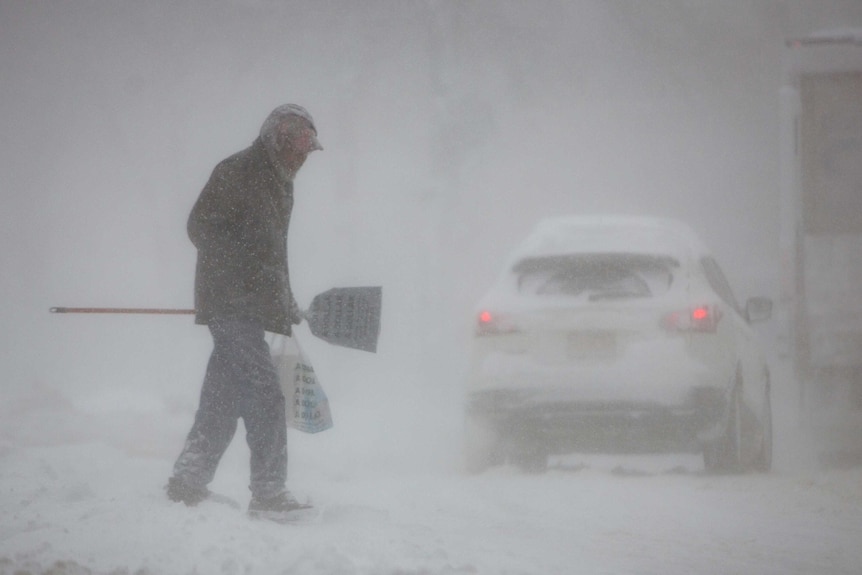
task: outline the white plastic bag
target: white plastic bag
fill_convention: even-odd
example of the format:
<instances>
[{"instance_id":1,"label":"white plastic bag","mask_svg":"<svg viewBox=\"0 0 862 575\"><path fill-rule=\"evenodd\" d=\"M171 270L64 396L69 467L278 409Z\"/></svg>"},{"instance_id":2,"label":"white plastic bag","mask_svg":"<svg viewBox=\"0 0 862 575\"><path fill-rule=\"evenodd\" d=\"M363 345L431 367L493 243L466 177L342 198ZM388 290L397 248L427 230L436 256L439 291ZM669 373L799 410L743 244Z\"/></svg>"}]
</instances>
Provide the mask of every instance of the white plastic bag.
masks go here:
<instances>
[{"instance_id":1,"label":"white plastic bag","mask_svg":"<svg viewBox=\"0 0 862 575\"><path fill-rule=\"evenodd\" d=\"M303 351L295 334L292 338L280 336L270 344L274 362L286 401L287 425L305 433L316 433L327 430L333 426L332 418L328 399L318 380L311 363Z\"/></svg>"}]
</instances>

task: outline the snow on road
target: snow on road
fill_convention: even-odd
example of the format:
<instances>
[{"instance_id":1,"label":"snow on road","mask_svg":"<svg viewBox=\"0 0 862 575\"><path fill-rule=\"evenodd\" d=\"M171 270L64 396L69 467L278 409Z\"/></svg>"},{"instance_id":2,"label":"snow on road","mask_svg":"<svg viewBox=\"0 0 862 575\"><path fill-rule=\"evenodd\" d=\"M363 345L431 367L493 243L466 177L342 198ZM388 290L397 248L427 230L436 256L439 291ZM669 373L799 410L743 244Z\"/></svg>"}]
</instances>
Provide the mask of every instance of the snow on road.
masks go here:
<instances>
[{"instance_id":1,"label":"snow on road","mask_svg":"<svg viewBox=\"0 0 862 575\"><path fill-rule=\"evenodd\" d=\"M157 432L129 415L103 413L98 421L58 402L47 408L43 401L37 406L7 403L0 426L0 574L28 573L245 574L542 574L555 573L686 574L857 574L862 566L862 470L777 470L769 475L705 476L700 459L692 455L646 456L572 456L556 459L547 475L526 475L505 466L471 478L446 469L415 469L353 459L339 449L335 430L327 439L292 433L290 486L300 498L310 497L322 513L310 522L285 526L249 520L245 515L248 450L238 438L227 453L212 488L239 500L242 510L209 501L194 509L167 501L162 491L189 415L163 412Z\"/></svg>"}]
</instances>

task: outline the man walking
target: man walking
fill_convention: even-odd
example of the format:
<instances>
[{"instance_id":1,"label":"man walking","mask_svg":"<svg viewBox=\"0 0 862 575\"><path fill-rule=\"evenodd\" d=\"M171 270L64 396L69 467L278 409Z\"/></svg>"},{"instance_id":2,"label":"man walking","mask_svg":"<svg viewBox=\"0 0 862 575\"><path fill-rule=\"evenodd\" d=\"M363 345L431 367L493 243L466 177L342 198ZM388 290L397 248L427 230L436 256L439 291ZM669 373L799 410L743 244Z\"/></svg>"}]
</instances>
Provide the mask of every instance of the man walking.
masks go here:
<instances>
[{"instance_id":1,"label":"man walking","mask_svg":"<svg viewBox=\"0 0 862 575\"><path fill-rule=\"evenodd\" d=\"M302 320L290 288L287 258L287 234L293 203L293 179L312 150L322 150L312 116L302 107L291 103L276 108L263 123L259 136L251 146L218 163L193 208L188 221L188 235L198 251L195 284L196 323L208 325L215 344L207 368L195 420L166 488L169 499L193 506L210 496L207 487L237 428L237 419L243 418L251 455L249 515L280 520L292 511L303 508L286 488L287 459L285 401L264 335L268 331L290 336L292 326Z\"/></svg>"}]
</instances>

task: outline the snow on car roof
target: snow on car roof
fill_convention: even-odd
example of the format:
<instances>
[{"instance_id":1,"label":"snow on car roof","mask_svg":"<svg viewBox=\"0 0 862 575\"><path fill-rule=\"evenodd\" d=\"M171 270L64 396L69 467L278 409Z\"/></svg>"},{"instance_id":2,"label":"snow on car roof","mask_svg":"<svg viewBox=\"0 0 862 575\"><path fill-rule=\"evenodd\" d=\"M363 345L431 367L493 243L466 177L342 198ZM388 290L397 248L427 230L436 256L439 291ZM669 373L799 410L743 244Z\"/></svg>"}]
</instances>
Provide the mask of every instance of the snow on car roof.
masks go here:
<instances>
[{"instance_id":1,"label":"snow on car roof","mask_svg":"<svg viewBox=\"0 0 862 575\"><path fill-rule=\"evenodd\" d=\"M671 256L681 262L709 253L689 226L676 220L641 216L594 215L590 216L568 216L543 219L524 242L515 250L513 262L532 257L542 257L578 253L627 253Z\"/></svg>"},{"instance_id":2,"label":"snow on car roof","mask_svg":"<svg viewBox=\"0 0 862 575\"><path fill-rule=\"evenodd\" d=\"M862 28L846 27L839 28L820 30L803 37L793 38L786 41L786 46L793 47L807 45L832 44L853 44L862 45Z\"/></svg>"}]
</instances>

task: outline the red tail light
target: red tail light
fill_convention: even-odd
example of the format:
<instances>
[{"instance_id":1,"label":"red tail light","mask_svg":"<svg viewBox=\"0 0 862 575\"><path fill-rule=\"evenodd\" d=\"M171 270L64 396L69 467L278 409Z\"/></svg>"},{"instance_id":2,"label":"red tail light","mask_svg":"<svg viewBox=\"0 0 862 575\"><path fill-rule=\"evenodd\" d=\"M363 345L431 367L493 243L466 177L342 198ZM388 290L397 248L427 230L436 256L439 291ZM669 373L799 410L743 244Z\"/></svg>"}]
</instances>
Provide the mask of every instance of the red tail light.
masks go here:
<instances>
[{"instance_id":1,"label":"red tail light","mask_svg":"<svg viewBox=\"0 0 862 575\"><path fill-rule=\"evenodd\" d=\"M663 327L669 331L692 332L706 332L711 333L716 331L719 322L722 316L721 310L715 306L703 305L687 310L672 312L665 315L662 321Z\"/></svg>"},{"instance_id":2,"label":"red tail light","mask_svg":"<svg viewBox=\"0 0 862 575\"><path fill-rule=\"evenodd\" d=\"M477 316L476 335L494 335L512 333L518 330L514 326L499 315L483 309Z\"/></svg>"}]
</instances>

